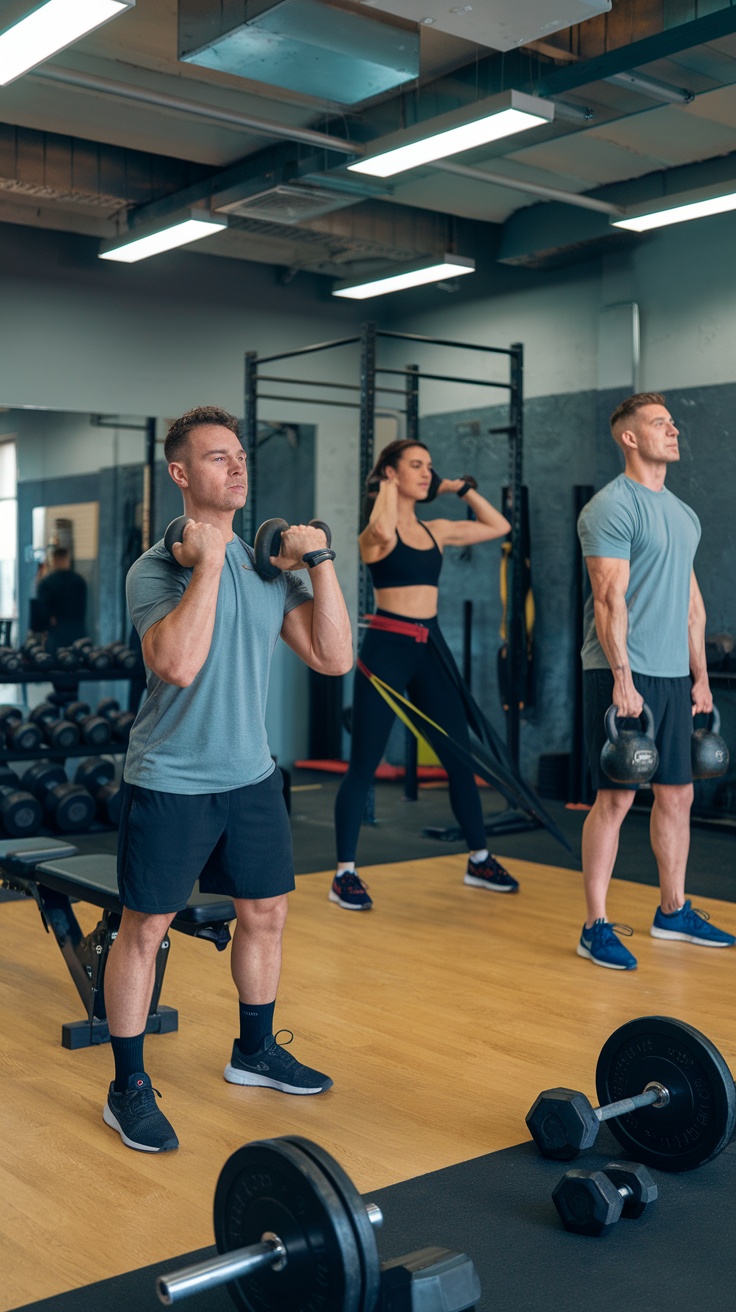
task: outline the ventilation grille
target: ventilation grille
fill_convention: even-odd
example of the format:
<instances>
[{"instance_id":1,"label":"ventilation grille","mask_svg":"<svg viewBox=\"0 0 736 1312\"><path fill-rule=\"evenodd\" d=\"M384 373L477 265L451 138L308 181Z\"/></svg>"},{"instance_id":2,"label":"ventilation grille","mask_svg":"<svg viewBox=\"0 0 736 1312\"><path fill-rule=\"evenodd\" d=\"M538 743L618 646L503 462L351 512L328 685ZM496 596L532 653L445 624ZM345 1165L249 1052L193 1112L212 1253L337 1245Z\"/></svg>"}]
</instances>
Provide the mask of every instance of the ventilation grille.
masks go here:
<instances>
[{"instance_id":1,"label":"ventilation grille","mask_svg":"<svg viewBox=\"0 0 736 1312\"><path fill-rule=\"evenodd\" d=\"M222 212L266 222L294 225L354 204L361 198L341 192L315 188L281 185L217 208Z\"/></svg>"}]
</instances>

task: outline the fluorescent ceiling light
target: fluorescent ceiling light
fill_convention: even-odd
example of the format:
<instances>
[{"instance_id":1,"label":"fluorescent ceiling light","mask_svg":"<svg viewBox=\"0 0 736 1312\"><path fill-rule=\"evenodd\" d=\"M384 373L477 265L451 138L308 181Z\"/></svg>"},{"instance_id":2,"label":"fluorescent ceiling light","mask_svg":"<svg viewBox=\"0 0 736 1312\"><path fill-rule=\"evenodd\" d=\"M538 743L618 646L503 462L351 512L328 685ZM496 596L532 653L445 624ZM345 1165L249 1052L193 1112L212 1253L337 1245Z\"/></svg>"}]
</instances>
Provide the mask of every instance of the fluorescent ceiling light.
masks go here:
<instances>
[{"instance_id":1,"label":"fluorescent ceiling light","mask_svg":"<svg viewBox=\"0 0 736 1312\"><path fill-rule=\"evenodd\" d=\"M627 207L622 217L609 220L614 226L633 231L641 232L730 211L736 209L736 190L724 194L722 184L695 193L684 193L669 197L666 204L659 203L658 208L652 209L653 202L635 207Z\"/></svg>"},{"instance_id":2,"label":"fluorescent ceiling light","mask_svg":"<svg viewBox=\"0 0 736 1312\"><path fill-rule=\"evenodd\" d=\"M159 220L157 226L147 225L132 229L119 237L105 242L100 251L98 258L127 263L133 263L171 249L196 241L228 226L228 218L215 216L195 209L184 214L180 213L167 220Z\"/></svg>"},{"instance_id":3,"label":"fluorescent ceiling light","mask_svg":"<svg viewBox=\"0 0 736 1312\"><path fill-rule=\"evenodd\" d=\"M0 35L0 85L5 85L114 17L134 6L136 0L48 0Z\"/></svg>"},{"instance_id":4,"label":"fluorescent ceiling light","mask_svg":"<svg viewBox=\"0 0 736 1312\"><path fill-rule=\"evenodd\" d=\"M337 284L332 293L336 297L361 300L421 285L475 272L475 260L454 255L446 254L441 257L430 257L405 267L399 272L387 272L381 276Z\"/></svg>"},{"instance_id":5,"label":"fluorescent ceiling light","mask_svg":"<svg viewBox=\"0 0 736 1312\"><path fill-rule=\"evenodd\" d=\"M371 154L348 166L349 170L381 177L387 177L420 165L486 144L552 121L555 107L553 103L514 90L418 124L411 129L398 132L383 139L379 147L374 143Z\"/></svg>"}]
</instances>

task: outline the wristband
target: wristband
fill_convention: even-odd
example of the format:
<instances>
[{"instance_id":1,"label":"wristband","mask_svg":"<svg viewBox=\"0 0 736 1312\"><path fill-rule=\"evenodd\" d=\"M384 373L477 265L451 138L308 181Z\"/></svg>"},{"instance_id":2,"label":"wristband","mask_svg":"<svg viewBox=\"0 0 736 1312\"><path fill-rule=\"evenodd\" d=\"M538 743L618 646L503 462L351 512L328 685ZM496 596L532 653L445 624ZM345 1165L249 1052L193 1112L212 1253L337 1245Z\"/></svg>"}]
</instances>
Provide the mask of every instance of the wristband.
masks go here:
<instances>
[{"instance_id":1,"label":"wristband","mask_svg":"<svg viewBox=\"0 0 736 1312\"><path fill-rule=\"evenodd\" d=\"M463 498L469 490L477 490L477 485L475 481L471 482L466 480L457 492L457 497Z\"/></svg>"},{"instance_id":2,"label":"wristband","mask_svg":"<svg viewBox=\"0 0 736 1312\"><path fill-rule=\"evenodd\" d=\"M308 552L304 554L302 559L307 565L309 569L312 569L326 560L334 561L336 555L335 551L326 547Z\"/></svg>"}]
</instances>

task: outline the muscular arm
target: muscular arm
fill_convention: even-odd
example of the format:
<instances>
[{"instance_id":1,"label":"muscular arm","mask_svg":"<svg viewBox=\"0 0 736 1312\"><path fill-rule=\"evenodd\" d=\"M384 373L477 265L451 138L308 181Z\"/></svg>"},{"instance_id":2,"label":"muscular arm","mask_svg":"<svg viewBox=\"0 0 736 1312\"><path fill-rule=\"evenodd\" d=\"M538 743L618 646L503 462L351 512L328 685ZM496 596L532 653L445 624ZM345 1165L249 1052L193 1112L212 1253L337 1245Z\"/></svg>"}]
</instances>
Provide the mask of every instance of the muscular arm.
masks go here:
<instances>
[{"instance_id":1,"label":"muscular arm","mask_svg":"<svg viewBox=\"0 0 736 1312\"><path fill-rule=\"evenodd\" d=\"M712 712L713 702L707 672L705 650L706 611L702 596L693 570L691 574L688 620L688 633L689 661L693 682L691 693L693 705L693 714Z\"/></svg>"},{"instance_id":2,"label":"muscular arm","mask_svg":"<svg viewBox=\"0 0 736 1312\"><path fill-rule=\"evenodd\" d=\"M433 522L433 532L443 545L458 546L472 545L502 537L510 531L511 526L506 517L475 489L470 489L462 499L469 505L475 516L475 520L439 520ZM463 484L463 479L442 481L439 491L457 492Z\"/></svg>"},{"instance_id":3,"label":"muscular arm","mask_svg":"<svg viewBox=\"0 0 736 1312\"><path fill-rule=\"evenodd\" d=\"M352 634L347 610L332 561L325 561L315 567L311 574L314 597L312 602L305 602L291 611L285 616L280 635L290 648L311 668L320 673L336 676L347 673L353 666Z\"/></svg>"},{"instance_id":4,"label":"muscular arm","mask_svg":"<svg viewBox=\"0 0 736 1312\"><path fill-rule=\"evenodd\" d=\"M213 633L221 573L224 561L225 541L217 529L210 525L191 522L186 526L183 543L174 545L174 553L181 564L192 569L191 579L181 600L164 618L150 626L141 641L145 664L164 682L180 687L189 687L208 658Z\"/></svg>"},{"instance_id":5,"label":"muscular arm","mask_svg":"<svg viewBox=\"0 0 736 1312\"><path fill-rule=\"evenodd\" d=\"M611 667L614 678L613 701L622 717L639 717L644 701L633 685L627 649L628 617L626 594L630 576L630 565L627 559L587 557L586 562L593 592L595 621L598 638Z\"/></svg>"}]
</instances>

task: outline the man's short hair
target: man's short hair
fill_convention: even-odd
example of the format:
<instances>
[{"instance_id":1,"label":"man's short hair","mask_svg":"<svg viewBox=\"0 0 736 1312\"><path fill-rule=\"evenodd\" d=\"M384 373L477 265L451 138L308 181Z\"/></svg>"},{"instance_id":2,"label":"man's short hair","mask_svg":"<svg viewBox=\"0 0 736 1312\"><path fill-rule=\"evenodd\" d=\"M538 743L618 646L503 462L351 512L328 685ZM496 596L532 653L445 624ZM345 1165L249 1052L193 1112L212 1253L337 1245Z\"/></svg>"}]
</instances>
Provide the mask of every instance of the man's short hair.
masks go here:
<instances>
[{"instance_id":1,"label":"man's short hair","mask_svg":"<svg viewBox=\"0 0 736 1312\"><path fill-rule=\"evenodd\" d=\"M56 545L50 549L50 558L52 563L56 563L63 560L71 560L71 552L69 548L61 545Z\"/></svg>"},{"instance_id":2,"label":"man's short hair","mask_svg":"<svg viewBox=\"0 0 736 1312\"><path fill-rule=\"evenodd\" d=\"M189 433L195 428L204 425L215 425L227 428L240 440L239 420L222 408L215 406L203 406L192 409L173 422L169 428L164 445L164 453L167 463L181 459L185 452Z\"/></svg>"},{"instance_id":3,"label":"man's short hair","mask_svg":"<svg viewBox=\"0 0 736 1312\"><path fill-rule=\"evenodd\" d=\"M665 398L661 394L653 393L640 393L628 397L617 406L610 418L610 425L613 436L617 440L626 424L636 413L640 409L650 405L666 406Z\"/></svg>"}]
</instances>

